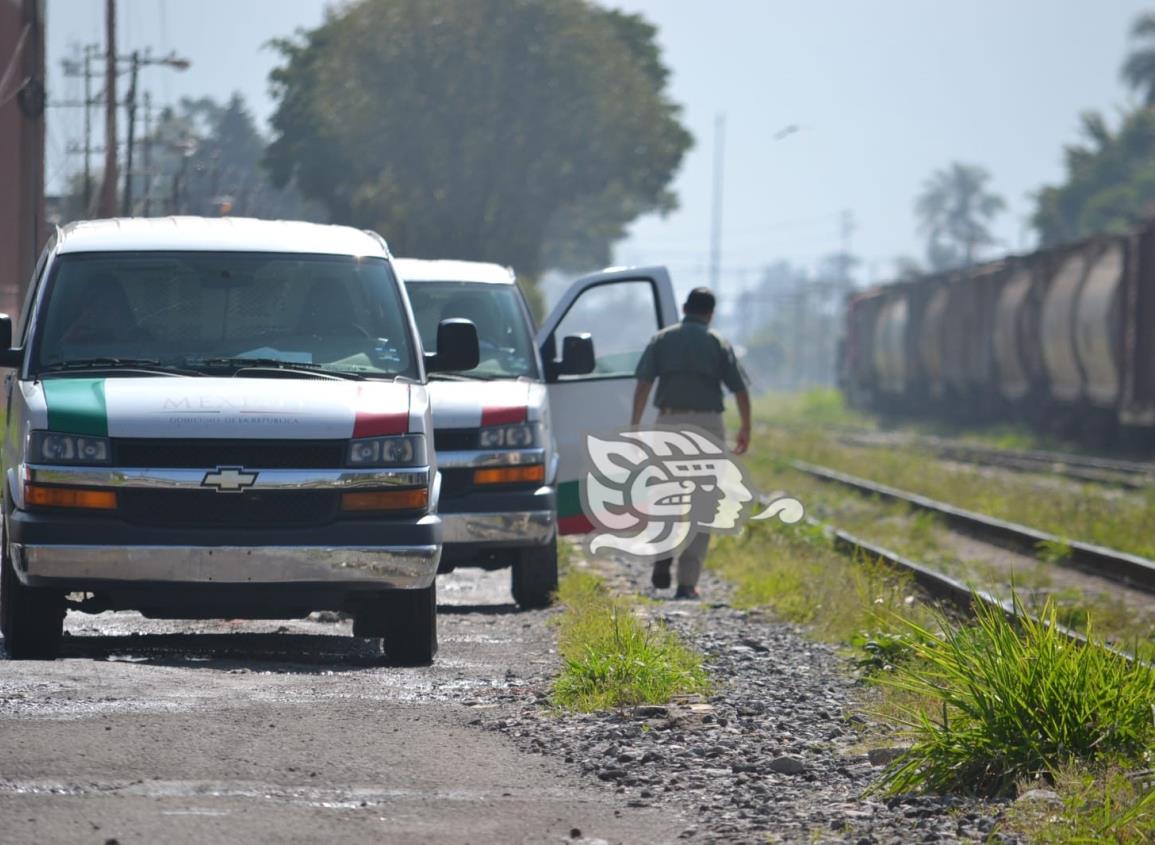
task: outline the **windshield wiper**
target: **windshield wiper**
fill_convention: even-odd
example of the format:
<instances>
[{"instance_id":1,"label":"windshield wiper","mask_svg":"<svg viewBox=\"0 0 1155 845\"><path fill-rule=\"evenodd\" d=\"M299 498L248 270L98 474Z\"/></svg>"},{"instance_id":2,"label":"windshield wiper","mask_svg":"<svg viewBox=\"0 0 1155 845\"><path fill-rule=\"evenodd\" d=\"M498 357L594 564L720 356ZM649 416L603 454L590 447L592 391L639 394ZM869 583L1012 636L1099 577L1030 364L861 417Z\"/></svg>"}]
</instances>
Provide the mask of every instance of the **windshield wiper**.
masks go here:
<instances>
[{"instance_id":1,"label":"windshield wiper","mask_svg":"<svg viewBox=\"0 0 1155 845\"><path fill-rule=\"evenodd\" d=\"M98 357L54 362L39 367L39 373L62 372L77 370L129 370L170 375L200 375L197 372L163 363L157 359L141 358Z\"/></svg>"},{"instance_id":2,"label":"windshield wiper","mask_svg":"<svg viewBox=\"0 0 1155 845\"><path fill-rule=\"evenodd\" d=\"M210 370L231 369L234 375L245 370L273 369L288 372L296 372L336 379L364 380L364 376L355 372L330 369L322 365L305 362L295 362L272 358L219 357L215 358L186 358L184 362L188 366Z\"/></svg>"},{"instance_id":3,"label":"windshield wiper","mask_svg":"<svg viewBox=\"0 0 1155 845\"><path fill-rule=\"evenodd\" d=\"M432 380L469 381L482 381L499 380L507 378L508 376L493 374L486 374L463 372L435 372L427 374L427 379Z\"/></svg>"}]
</instances>

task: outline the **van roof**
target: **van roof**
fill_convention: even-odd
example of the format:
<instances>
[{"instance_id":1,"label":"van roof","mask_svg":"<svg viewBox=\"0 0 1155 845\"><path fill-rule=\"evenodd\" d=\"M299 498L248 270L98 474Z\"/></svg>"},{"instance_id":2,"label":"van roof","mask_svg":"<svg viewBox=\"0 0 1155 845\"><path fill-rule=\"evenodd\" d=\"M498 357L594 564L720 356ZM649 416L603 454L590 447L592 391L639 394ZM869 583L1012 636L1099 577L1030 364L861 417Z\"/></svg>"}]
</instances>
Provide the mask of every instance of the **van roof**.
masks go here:
<instances>
[{"instance_id":1,"label":"van roof","mask_svg":"<svg viewBox=\"0 0 1155 845\"><path fill-rule=\"evenodd\" d=\"M388 248L384 240L374 233L343 226L290 221L226 217L214 218L177 216L161 218L121 218L73 222L59 230L58 252L65 253L125 251L231 251L369 256L388 257Z\"/></svg>"},{"instance_id":2,"label":"van roof","mask_svg":"<svg viewBox=\"0 0 1155 845\"><path fill-rule=\"evenodd\" d=\"M395 258L394 263L397 274L403 282L462 282L496 284L514 284L516 280L512 269L495 263L452 260L429 260L409 258Z\"/></svg>"}]
</instances>

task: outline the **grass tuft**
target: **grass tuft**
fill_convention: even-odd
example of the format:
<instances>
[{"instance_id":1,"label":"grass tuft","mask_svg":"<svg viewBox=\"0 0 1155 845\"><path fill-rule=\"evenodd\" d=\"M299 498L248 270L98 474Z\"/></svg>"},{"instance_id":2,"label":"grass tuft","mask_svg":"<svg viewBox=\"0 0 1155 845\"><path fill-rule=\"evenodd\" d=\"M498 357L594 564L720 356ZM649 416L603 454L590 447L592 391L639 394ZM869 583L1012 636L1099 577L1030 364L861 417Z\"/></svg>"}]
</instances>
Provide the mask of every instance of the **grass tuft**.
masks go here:
<instances>
[{"instance_id":1,"label":"grass tuft","mask_svg":"<svg viewBox=\"0 0 1155 845\"><path fill-rule=\"evenodd\" d=\"M851 561L833 549L831 542L820 527L805 522L792 526L761 522L747 524L741 535L719 538L712 546L708 566L735 585L734 604L739 607L770 607L783 620L811 626L816 636L833 642L847 642L864 630L888 632L892 616L904 607L906 613L917 612L906 606L914 588L910 576L874 560L862 559Z\"/></svg>"},{"instance_id":2,"label":"grass tuft","mask_svg":"<svg viewBox=\"0 0 1155 845\"><path fill-rule=\"evenodd\" d=\"M1046 802L1025 802L1014 805L1007 814L1004 827L1038 845L1073 845L1077 843L1122 843L1138 845L1155 841L1155 791L1150 782L1149 773L1129 773L1126 768L1112 762L1094 772L1073 768L1058 772L1051 783L1040 784L1058 794L1059 806ZM1023 790L1041 786L1023 783Z\"/></svg>"},{"instance_id":3,"label":"grass tuft","mask_svg":"<svg viewBox=\"0 0 1155 845\"><path fill-rule=\"evenodd\" d=\"M564 608L559 620L559 651L563 660L563 669L554 682L553 701L562 708L587 712L647 704L665 703L675 695L708 692L709 683L700 655L686 647L675 634L660 624L647 624L637 617L630 602L623 597L611 595L600 578L588 572L571 569L561 578L558 595Z\"/></svg>"},{"instance_id":4,"label":"grass tuft","mask_svg":"<svg viewBox=\"0 0 1155 845\"><path fill-rule=\"evenodd\" d=\"M1039 559L1052 564L1061 564L1069 559L1073 553L1069 541L1059 538L1039 541L1037 545L1037 555Z\"/></svg>"},{"instance_id":5,"label":"grass tuft","mask_svg":"<svg viewBox=\"0 0 1155 845\"><path fill-rule=\"evenodd\" d=\"M878 788L893 794L921 790L933 792L963 791L991 795L1011 794L1018 782L1051 777L1068 765L1114 759L1141 759L1155 740L1155 670L1145 663L1132 663L1091 640L1089 644L1073 643L1057 631L1055 607L1048 601L1036 620L1024 618L1011 622L999 611L978 602L975 623L957 627L943 617L933 629L905 619L899 621L911 636L912 659L900 662L881 682L920 698L939 701L938 712L924 707L911 708L900 718L913 740L912 748L887 770Z\"/></svg>"}]
</instances>

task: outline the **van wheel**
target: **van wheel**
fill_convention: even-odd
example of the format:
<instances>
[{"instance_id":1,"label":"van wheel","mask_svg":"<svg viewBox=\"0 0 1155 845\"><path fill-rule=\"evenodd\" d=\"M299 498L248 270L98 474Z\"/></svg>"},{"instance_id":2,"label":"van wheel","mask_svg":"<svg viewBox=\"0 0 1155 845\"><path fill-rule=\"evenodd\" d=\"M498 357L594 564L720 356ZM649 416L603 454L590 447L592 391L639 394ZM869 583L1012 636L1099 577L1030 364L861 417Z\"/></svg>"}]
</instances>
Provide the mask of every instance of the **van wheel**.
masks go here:
<instances>
[{"instance_id":1,"label":"van wheel","mask_svg":"<svg viewBox=\"0 0 1155 845\"><path fill-rule=\"evenodd\" d=\"M556 534L546 545L520 548L511 570L511 588L514 599L522 609L535 609L547 607L551 604L558 587L558 563L557 540Z\"/></svg>"},{"instance_id":2,"label":"van wheel","mask_svg":"<svg viewBox=\"0 0 1155 845\"><path fill-rule=\"evenodd\" d=\"M12 563L6 539L0 546L0 631L3 635L5 648L10 658L20 660L54 660L59 654L63 630L63 622L66 610L64 594L56 591L30 588L20 583Z\"/></svg>"},{"instance_id":3,"label":"van wheel","mask_svg":"<svg viewBox=\"0 0 1155 845\"><path fill-rule=\"evenodd\" d=\"M436 590L434 584L427 588L416 590L395 590L384 594L359 608L355 614L353 632L355 636L382 637L385 651L390 660L401 665L421 665L431 663L438 650L436 610Z\"/></svg>"}]
</instances>

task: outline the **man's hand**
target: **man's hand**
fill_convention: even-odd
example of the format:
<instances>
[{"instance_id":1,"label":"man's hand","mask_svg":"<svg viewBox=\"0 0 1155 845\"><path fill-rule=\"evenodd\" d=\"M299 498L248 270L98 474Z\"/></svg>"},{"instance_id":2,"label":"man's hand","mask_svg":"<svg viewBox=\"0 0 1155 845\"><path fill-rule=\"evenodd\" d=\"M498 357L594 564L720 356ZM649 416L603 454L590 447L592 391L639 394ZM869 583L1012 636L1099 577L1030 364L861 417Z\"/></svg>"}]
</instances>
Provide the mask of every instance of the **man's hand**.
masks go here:
<instances>
[{"instance_id":1,"label":"man's hand","mask_svg":"<svg viewBox=\"0 0 1155 845\"><path fill-rule=\"evenodd\" d=\"M748 392L744 391L735 395L740 415L740 427L737 438L734 454L740 455L745 453L749 447L751 427L751 406Z\"/></svg>"},{"instance_id":2,"label":"man's hand","mask_svg":"<svg viewBox=\"0 0 1155 845\"><path fill-rule=\"evenodd\" d=\"M750 429L746 426L742 426L738 432L736 444L732 452L737 455L742 455L748 450L750 437Z\"/></svg>"},{"instance_id":3,"label":"man's hand","mask_svg":"<svg viewBox=\"0 0 1155 845\"><path fill-rule=\"evenodd\" d=\"M639 379L636 384L632 407L631 423L631 427L636 427L640 424L653 383Z\"/></svg>"}]
</instances>

